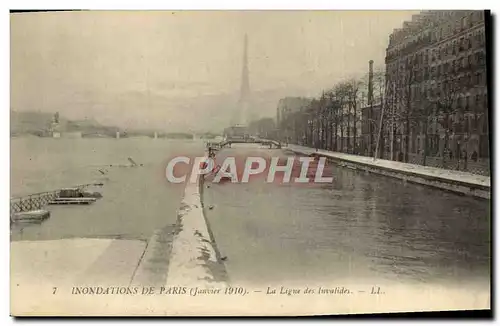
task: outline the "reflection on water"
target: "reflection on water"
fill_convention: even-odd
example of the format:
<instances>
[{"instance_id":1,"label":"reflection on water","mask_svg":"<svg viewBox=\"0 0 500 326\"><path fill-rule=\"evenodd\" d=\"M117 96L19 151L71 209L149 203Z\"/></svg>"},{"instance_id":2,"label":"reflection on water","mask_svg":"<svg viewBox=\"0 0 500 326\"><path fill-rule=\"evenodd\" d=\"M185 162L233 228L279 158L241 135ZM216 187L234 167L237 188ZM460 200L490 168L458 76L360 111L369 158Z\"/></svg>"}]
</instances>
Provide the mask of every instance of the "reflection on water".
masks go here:
<instances>
[{"instance_id":1,"label":"reflection on water","mask_svg":"<svg viewBox=\"0 0 500 326\"><path fill-rule=\"evenodd\" d=\"M228 258L226 265L233 281L264 284L295 280L303 282L307 280L318 282L342 278L361 277L410 282L437 282L471 280L487 281L489 277L490 247L489 201L466 197L426 187L353 170L334 166L332 170L334 180L333 184L301 186L268 184L261 182L253 182L246 184L214 184L205 190L205 201L216 208L206 212L219 248ZM222 155L246 155L248 149L227 149ZM260 150L261 156L285 155L283 151L273 150Z\"/></svg>"}]
</instances>

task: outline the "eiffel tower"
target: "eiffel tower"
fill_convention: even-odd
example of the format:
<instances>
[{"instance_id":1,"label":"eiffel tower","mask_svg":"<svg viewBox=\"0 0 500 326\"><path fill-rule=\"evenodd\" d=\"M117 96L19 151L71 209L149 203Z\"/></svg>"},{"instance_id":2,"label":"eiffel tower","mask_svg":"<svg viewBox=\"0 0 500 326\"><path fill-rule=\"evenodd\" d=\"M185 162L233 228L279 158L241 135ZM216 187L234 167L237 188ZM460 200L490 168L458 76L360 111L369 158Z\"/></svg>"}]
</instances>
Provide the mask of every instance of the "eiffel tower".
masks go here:
<instances>
[{"instance_id":1,"label":"eiffel tower","mask_svg":"<svg viewBox=\"0 0 500 326\"><path fill-rule=\"evenodd\" d=\"M238 124L248 126L250 114L249 110L250 102L250 87L249 80L248 57L247 53L248 49L248 38L246 33L244 37L243 60L243 64L241 82L240 94L236 109L234 112L231 123L233 126Z\"/></svg>"}]
</instances>

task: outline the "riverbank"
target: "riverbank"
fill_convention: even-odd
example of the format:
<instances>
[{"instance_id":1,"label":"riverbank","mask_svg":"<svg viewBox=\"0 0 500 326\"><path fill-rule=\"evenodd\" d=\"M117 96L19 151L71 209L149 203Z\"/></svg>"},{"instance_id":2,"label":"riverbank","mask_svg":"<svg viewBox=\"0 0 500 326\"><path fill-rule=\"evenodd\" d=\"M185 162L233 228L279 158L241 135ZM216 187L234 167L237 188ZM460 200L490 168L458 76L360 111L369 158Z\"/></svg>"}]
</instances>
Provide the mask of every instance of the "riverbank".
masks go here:
<instances>
[{"instance_id":1,"label":"riverbank","mask_svg":"<svg viewBox=\"0 0 500 326\"><path fill-rule=\"evenodd\" d=\"M186 183L184 194L178 210L176 223L170 231L166 230L153 235L150 240L139 265L133 283L141 285L145 282L151 285L151 279L155 280L155 286L161 279L164 286L197 286L205 288L214 287L225 287L227 282L227 274L205 215L202 197L204 185L203 179L200 175L196 183ZM159 280L158 275L164 276Z\"/></svg>"},{"instance_id":2,"label":"riverbank","mask_svg":"<svg viewBox=\"0 0 500 326\"><path fill-rule=\"evenodd\" d=\"M406 163L380 159L375 160L371 157L360 156L323 150L316 150L312 148L289 144L287 149L302 155L316 155L324 157L334 162L347 167L403 180L404 181L425 185L457 193L485 199L491 199L491 184L490 177L459 171L449 170Z\"/></svg>"},{"instance_id":3,"label":"riverbank","mask_svg":"<svg viewBox=\"0 0 500 326\"><path fill-rule=\"evenodd\" d=\"M170 259L166 286L183 286L216 287L220 288L226 286L226 275L224 265L220 260L215 248L215 241L210 232L204 213L201 193L203 188L203 179L200 177L197 183L187 183L186 185L184 197L181 203L178 213L177 227L178 231L174 236L172 247L172 253Z\"/></svg>"}]
</instances>

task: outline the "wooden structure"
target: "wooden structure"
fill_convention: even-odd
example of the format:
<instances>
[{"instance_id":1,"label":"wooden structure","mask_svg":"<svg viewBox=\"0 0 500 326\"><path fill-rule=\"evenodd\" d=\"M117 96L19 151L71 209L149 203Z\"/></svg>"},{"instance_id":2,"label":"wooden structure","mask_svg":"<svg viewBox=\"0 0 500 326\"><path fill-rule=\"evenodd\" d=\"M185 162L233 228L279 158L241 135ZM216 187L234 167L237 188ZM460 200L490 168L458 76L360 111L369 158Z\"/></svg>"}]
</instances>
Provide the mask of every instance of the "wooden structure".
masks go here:
<instances>
[{"instance_id":1,"label":"wooden structure","mask_svg":"<svg viewBox=\"0 0 500 326\"><path fill-rule=\"evenodd\" d=\"M82 198L57 198L47 203L50 205L87 205L95 202L97 198L80 197Z\"/></svg>"},{"instance_id":2,"label":"wooden structure","mask_svg":"<svg viewBox=\"0 0 500 326\"><path fill-rule=\"evenodd\" d=\"M12 221L17 222L33 222L42 221L50 217L50 212L46 210L35 210L33 211L21 212L12 214L11 219Z\"/></svg>"},{"instance_id":3,"label":"wooden structure","mask_svg":"<svg viewBox=\"0 0 500 326\"><path fill-rule=\"evenodd\" d=\"M72 188L68 188L60 189L52 191L37 193L21 197L11 198L10 202L10 206L11 216L16 213L38 210L40 209L49 203L61 197L62 193L63 197L69 197L67 192L80 192L87 187L92 186L102 186L102 183L94 183L92 184L84 184L78 185Z\"/></svg>"}]
</instances>

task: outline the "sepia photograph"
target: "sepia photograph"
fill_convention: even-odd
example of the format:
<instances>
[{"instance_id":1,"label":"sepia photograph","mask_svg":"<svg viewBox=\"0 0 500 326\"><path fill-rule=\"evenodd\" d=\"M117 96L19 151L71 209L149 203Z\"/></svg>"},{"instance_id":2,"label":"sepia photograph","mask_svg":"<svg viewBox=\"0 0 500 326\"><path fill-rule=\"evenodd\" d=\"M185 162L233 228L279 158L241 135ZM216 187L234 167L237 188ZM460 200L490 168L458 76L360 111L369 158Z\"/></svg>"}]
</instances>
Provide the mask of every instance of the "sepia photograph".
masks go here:
<instances>
[{"instance_id":1,"label":"sepia photograph","mask_svg":"<svg viewBox=\"0 0 500 326\"><path fill-rule=\"evenodd\" d=\"M16 317L45 316L318 316L467 311L491 311L492 214L491 189L493 128L492 107L492 13L488 10L72 10L10 11L10 33L10 315Z\"/></svg>"}]
</instances>

